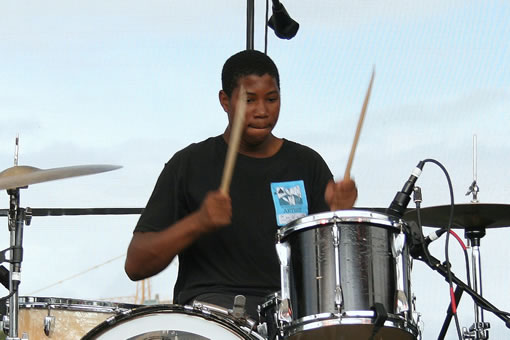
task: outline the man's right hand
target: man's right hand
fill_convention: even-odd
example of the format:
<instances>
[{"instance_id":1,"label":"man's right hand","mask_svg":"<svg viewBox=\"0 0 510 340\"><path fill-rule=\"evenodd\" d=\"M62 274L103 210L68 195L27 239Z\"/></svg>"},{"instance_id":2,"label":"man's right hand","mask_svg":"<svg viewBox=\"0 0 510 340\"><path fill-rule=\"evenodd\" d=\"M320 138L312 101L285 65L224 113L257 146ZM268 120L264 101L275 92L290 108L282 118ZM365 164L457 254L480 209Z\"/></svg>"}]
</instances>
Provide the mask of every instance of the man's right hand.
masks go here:
<instances>
[{"instance_id":1,"label":"man's right hand","mask_svg":"<svg viewBox=\"0 0 510 340\"><path fill-rule=\"evenodd\" d=\"M208 232L231 224L232 214L232 208L231 199L229 195L219 190L208 192L198 212L199 217L203 228L203 232Z\"/></svg>"}]
</instances>

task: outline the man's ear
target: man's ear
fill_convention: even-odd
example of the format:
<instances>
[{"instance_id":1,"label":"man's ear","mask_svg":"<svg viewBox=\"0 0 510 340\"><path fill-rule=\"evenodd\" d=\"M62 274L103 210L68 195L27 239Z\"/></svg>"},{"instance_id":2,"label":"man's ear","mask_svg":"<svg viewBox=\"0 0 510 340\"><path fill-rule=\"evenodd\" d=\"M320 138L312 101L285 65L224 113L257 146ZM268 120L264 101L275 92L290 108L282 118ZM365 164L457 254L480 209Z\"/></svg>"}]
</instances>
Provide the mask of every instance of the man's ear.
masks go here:
<instances>
[{"instance_id":1,"label":"man's ear","mask_svg":"<svg viewBox=\"0 0 510 340\"><path fill-rule=\"evenodd\" d=\"M226 93L222 90L220 90L218 96L219 94L219 98L220 104L223 108L226 113L230 112L230 99Z\"/></svg>"}]
</instances>

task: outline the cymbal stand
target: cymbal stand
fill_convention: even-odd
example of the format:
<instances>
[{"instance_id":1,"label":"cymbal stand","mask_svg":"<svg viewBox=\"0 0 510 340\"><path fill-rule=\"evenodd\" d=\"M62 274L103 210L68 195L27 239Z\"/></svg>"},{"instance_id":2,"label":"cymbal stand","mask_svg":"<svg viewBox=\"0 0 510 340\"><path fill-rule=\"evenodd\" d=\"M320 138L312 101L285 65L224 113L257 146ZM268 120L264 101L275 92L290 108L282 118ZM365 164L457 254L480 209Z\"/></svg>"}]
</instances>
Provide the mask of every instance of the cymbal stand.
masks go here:
<instances>
[{"instance_id":1,"label":"cymbal stand","mask_svg":"<svg viewBox=\"0 0 510 340\"><path fill-rule=\"evenodd\" d=\"M483 226L478 228L465 228L465 236L468 240L472 250L471 256L473 287L474 291L481 296L482 294L482 282L481 263L480 240L486 235L486 230ZM488 339L488 332L487 330L491 324L484 322L484 310L475 303L474 309L475 319L475 323L468 329L464 328L463 331L465 339L470 339L481 340ZM473 181L468 189L467 195L472 194L471 202L475 204L479 202L478 197L479 188L477 182L477 136L476 133L473 137Z\"/></svg>"},{"instance_id":2,"label":"cymbal stand","mask_svg":"<svg viewBox=\"0 0 510 340\"><path fill-rule=\"evenodd\" d=\"M469 241L472 248L472 276L473 288L476 293L482 296L482 278L481 263L480 240L486 235L486 228L478 228L476 229L466 229L465 236ZM488 330L490 327L490 323L484 321L484 311L476 302L474 307L475 323L468 329L464 328L463 332L466 339L484 340L489 338Z\"/></svg>"},{"instance_id":3,"label":"cymbal stand","mask_svg":"<svg viewBox=\"0 0 510 340\"><path fill-rule=\"evenodd\" d=\"M421 228L415 223L409 223L409 236L408 240L410 247L410 254L414 259L422 261L439 274L448 280L447 264L443 264L429 253L427 246L423 241L423 234ZM474 290L468 285L451 273L451 279L457 286L460 295L460 289L471 296L477 305L483 306L489 310L502 320L509 329L510 327L510 319L505 313L497 312L499 309L488 301L480 294ZM474 326L471 334L465 332L462 337L465 339L488 339L488 331L485 329L490 327L482 321L483 324L479 324Z\"/></svg>"},{"instance_id":4,"label":"cymbal stand","mask_svg":"<svg viewBox=\"0 0 510 340\"><path fill-rule=\"evenodd\" d=\"M18 290L21 279L21 264L23 257L23 250L22 246L23 236L23 229L25 222L28 226L31 221L31 216L30 209L26 210L20 207L20 188L6 190L10 197L10 206L8 220L8 225L10 233L10 248L6 249L2 254L10 250L10 256L7 261L10 265L9 288L11 297L9 299L9 310L8 319L4 321L4 325L7 324L9 330L7 340L13 340L20 339L18 336L18 323L19 299Z\"/></svg>"}]
</instances>

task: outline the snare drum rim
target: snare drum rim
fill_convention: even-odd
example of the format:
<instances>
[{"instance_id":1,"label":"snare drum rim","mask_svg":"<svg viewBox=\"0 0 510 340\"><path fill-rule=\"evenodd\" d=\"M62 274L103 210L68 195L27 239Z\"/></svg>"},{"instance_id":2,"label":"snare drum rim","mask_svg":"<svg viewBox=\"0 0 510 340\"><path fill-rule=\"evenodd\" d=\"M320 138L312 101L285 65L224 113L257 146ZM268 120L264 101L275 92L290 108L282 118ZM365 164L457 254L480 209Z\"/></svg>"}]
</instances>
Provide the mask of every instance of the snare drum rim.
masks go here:
<instances>
[{"instance_id":1,"label":"snare drum rim","mask_svg":"<svg viewBox=\"0 0 510 340\"><path fill-rule=\"evenodd\" d=\"M25 296L18 297L18 304L20 308L31 309L31 308L38 309L48 309L76 311L83 311L101 313L117 313L121 311L128 310L138 307L140 305L132 304L125 304L112 302L76 299L69 298L49 297Z\"/></svg>"},{"instance_id":2,"label":"snare drum rim","mask_svg":"<svg viewBox=\"0 0 510 340\"><path fill-rule=\"evenodd\" d=\"M89 331L81 340L94 340L112 327L126 322L135 317L153 314L165 314L178 313L201 317L207 320L216 322L247 340L262 339L254 330L251 330L238 324L230 317L221 318L213 312L206 310L201 310L188 306L173 304L159 304L157 305L140 306L138 307L121 313L107 319ZM243 331L241 334L239 330Z\"/></svg>"},{"instance_id":3,"label":"snare drum rim","mask_svg":"<svg viewBox=\"0 0 510 340\"><path fill-rule=\"evenodd\" d=\"M291 222L277 231L277 237L280 242L284 241L287 237L296 232L313 228L319 225L329 225L334 223L343 224L363 223L397 230L404 223L403 220L385 214L367 210L340 210L334 211L324 212L303 217L295 220Z\"/></svg>"}]
</instances>

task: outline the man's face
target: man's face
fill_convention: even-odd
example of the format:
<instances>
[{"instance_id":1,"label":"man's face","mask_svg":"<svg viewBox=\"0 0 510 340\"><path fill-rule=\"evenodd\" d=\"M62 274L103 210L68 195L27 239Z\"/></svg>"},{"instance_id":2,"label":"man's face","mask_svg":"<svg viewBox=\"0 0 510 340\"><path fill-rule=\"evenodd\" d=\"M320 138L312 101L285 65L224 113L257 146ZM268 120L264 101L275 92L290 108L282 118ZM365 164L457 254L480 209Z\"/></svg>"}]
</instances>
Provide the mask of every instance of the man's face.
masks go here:
<instances>
[{"instance_id":1,"label":"man's face","mask_svg":"<svg viewBox=\"0 0 510 340\"><path fill-rule=\"evenodd\" d=\"M229 134L234 120L241 84L247 93L246 112L241 143L249 145L256 145L264 142L267 138L276 124L278 119L280 107L280 92L275 79L271 76L266 74L262 76L254 75L245 76L239 79L238 85L232 93L231 99L222 92L220 92L220 101L225 111L227 112L229 121Z\"/></svg>"}]
</instances>

